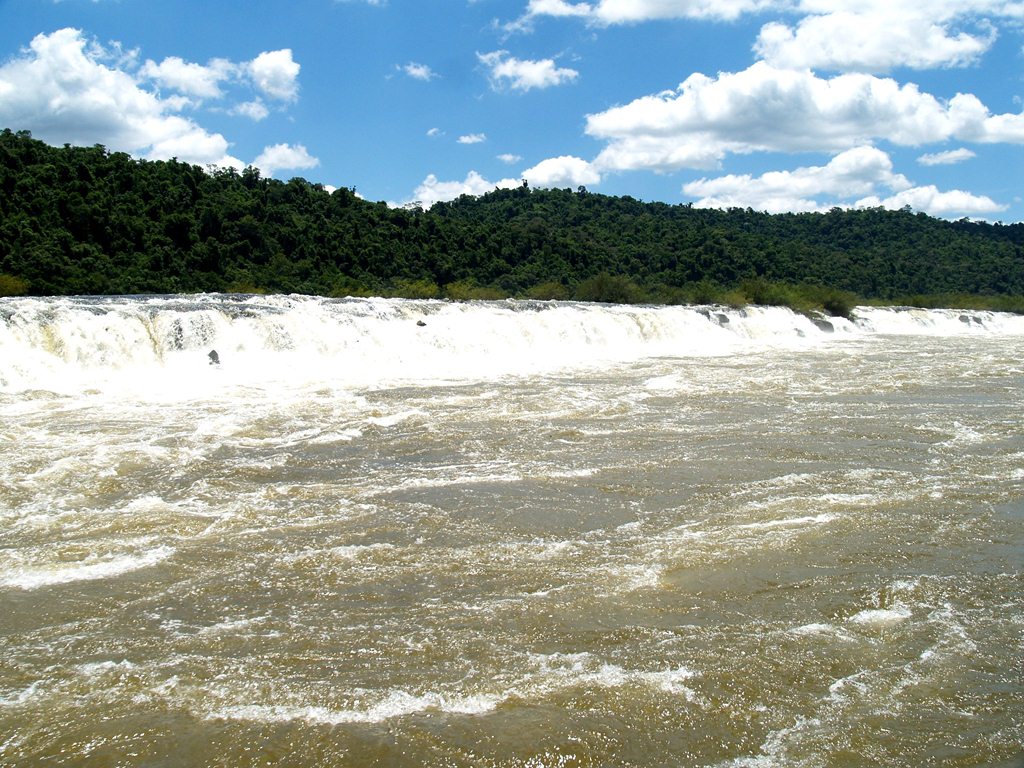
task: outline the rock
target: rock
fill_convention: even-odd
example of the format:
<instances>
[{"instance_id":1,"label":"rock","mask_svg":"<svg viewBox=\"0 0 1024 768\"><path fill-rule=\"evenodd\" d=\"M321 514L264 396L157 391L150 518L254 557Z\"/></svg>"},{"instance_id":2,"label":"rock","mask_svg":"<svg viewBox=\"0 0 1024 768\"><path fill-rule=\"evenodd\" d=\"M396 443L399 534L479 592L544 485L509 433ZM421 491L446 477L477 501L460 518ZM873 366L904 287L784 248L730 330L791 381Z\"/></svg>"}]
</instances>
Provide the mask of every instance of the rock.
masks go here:
<instances>
[{"instance_id":1,"label":"rock","mask_svg":"<svg viewBox=\"0 0 1024 768\"><path fill-rule=\"evenodd\" d=\"M220 360L218 352L216 350L212 350L208 353L209 361L209 365L220 365Z\"/></svg>"}]
</instances>

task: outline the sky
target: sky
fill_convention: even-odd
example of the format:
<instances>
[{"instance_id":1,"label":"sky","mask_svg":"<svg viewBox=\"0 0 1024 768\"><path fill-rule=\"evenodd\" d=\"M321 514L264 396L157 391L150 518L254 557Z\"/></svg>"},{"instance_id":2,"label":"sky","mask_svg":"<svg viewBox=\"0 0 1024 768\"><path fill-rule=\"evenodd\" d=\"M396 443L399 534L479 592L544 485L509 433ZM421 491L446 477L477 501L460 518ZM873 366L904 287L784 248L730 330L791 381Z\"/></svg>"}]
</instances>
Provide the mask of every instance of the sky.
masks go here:
<instances>
[{"instance_id":1,"label":"sky","mask_svg":"<svg viewBox=\"0 0 1024 768\"><path fill-rule=\"evenodd\" d=\"M576 188L652 201L779 212L880 206L911 209L944 218L1020 222L1024 213L1024 0L288 0L0 0L0 127L27 131L50 144L101 145L145 159L177 159L206 166L257 167L263 175L285 180L297 176L330 188L349 187L368 200L422 206L507 186Z\"/></svg>"}]
</instances>

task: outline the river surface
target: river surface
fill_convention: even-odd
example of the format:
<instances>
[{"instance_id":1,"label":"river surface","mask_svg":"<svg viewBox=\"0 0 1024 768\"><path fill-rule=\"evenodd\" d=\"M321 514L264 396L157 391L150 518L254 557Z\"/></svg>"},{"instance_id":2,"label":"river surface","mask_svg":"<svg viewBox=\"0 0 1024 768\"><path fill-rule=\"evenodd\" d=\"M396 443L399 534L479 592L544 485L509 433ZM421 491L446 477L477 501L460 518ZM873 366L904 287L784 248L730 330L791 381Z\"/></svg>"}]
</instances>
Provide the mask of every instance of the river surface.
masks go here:
<instances>
[{"instance_id":1,"label":"river surface","mask_svg":"<svg viewBox=\"0 0 1024 768\"><path fill-rule=\"evenodd\" d=\"M205 296L0 300L0 765L23 766L832 766L1021 766L1024 742L1024 319L986 313L858 309L854 321L814 322L781 309L674 308Z\"/></svg>"}]
</instances>

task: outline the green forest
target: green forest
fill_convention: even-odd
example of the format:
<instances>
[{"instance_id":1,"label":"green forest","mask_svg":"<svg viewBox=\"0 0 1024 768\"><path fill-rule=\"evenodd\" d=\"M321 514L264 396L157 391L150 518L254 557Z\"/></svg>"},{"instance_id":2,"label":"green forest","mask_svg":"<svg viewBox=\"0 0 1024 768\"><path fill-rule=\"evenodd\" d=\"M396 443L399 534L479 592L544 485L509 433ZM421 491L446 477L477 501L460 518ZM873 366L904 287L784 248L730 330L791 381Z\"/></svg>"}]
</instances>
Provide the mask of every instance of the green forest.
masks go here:
<instances>
[{"instance_id":1,"label":"green forest","mask_svg":"<svg viewBox=\"0 0 1024 768\"><path fill-rule=\"evenodd\" d=\"M0 295L144 294L224 292L470 299L517 297L618 302L780 304L844 315L855 302L976 307L1024 311L1024 225L942 220L908 210L869 209L772 215L747 209L714 210L596 194L583 189L498 189L479 197L466 196L422 210L365 201L351 187L331 191L296 177L287 182L261 176L258 170L208 169L176 161L146 161L100 147L54 147L10 129L0 132Z\"/></svg>"}]
</instances>

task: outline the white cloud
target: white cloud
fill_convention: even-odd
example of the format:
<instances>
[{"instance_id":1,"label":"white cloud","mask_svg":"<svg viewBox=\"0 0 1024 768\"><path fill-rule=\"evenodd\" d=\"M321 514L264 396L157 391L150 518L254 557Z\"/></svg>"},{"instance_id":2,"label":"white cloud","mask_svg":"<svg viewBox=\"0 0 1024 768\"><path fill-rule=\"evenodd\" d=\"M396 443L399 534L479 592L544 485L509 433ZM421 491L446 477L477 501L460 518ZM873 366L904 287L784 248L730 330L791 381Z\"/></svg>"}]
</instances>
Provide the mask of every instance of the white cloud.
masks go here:
<instances>
[{"instance_id":1,"label":"white cloud","mask_svg":"<svg viewBox=\"0 0 1024 768\"><path fill-rule=\"evenodd\" d=\"M514 179L505 179L495 182L489 181L475 171L470 171L463 181L441 181L433 174L428 175L414 192L410 202L417 202L428 208L436 202L453 200L464 194L475 196L483 195L497 188L510 188L520 186L521 180Z\"/></svg>"},{"instance_id":2,"label":"white cloud","mask_svg":"<svg viewBox=\"0 0 1024 768\"><path fill-rule=\"evenodd\" d=\"M825 15L850 12L893 17L914 10L941 23L961 18L1001 17L1012 20L1024 19L1024 9L1018 0L929 0L928 4L915 0L595 0L590 2L569 0L529 0L521 19L511 26L528 26L529 22L540 17L579 18L596 25L630 24L671 19L734 20L744 15L770 12L807 15Z\"/></svg>"},{"instance_id":3,"label":"white cloud","mask_svg":"<svg viewBox=\"0 0 1024 768\"><path fill-rule=\"evenodd\" d=\"M214 59L202 66L171 56L158 63L148 60L138 67L136 51L126 55L115 42L106 47L85 38L80 30L68 28L36 36L26 50L0 67L0 123L30 130L38 138L53 144L102 145L151 159L177 158L184 162L242 169L246 164L228 153L230 144L222 134L211 132L178 112L205 99L223 99L226 84L250 86L276 98L292 99L297 92L298 64L293 63L290 50L266 52L247 64L234 64L224 59ZM278 144L265 150L255 162L269 174L280 168L313 168L318 162L300 145ZM226 113L261 120L269 113L261 98L230 107ZM167 98L149 89L154 85L177 92Z\"/></svg>"},{"instance_id":4,"label":"white cloud","mask_svg":"<svg viewBox=\"0 0 1024 768\"><path fill-rule=\"evenodd\" d=\"M582 185L593 185L601 182L601 174L595 170L591 164L579 158L571 156L561 156L544 160L521 174L531 185L539 187L574 187Z\"/></svg>"},{"instance_id":5,"label":"white cloud","mask_svg":"<svg viewBox=\"0 0 1024 768\"><path fill-rule=\"evenodd\" d=\"M217 99L223 95L220 84L234 75L236 71L235 65L224 59L214 59L205 66L185 61L178 56L166 57L160 64L148 59L139 71L141 77L151 79L159 85L198 99Z\"/></svg>"},{"instance_id":6,"label":"white cloud","mask_svg":"<svg viewBox=\"0 0 1024 768\"><path fill-rule=\"evenodd\" d=\"M874 3L850 4L850 8L804 17L793 27L780 22L772 22L763 26L753 50L774 66L798 69L806 68L845 71L884 72L900 65L920 69L968 65L974 63L989 49L996 39L996 27L985 21L978 22L974 32L951 29L959 14L970 12L970 1L955 8L943 7L942 2L924 3L919 0L893 0L883 4Z\"/></svg>"},{"instance_id":7,"label":"white cloud","mask_svg":"<svg viewBox=\"0 0 1024 768\"><path fill-rule=\"evenodd\" d=\"M477 54L479 61L489 69L488 75L493 87L497 89L507 85L515 90L527 91L535 88L542 89L573 81L580 75L576 70L568 68L558 68L552 59L534 60L521 60L511 56L507 51L501 50L485 54Z\"/></svg>"},{"instance_id":8,"label":"white cloud","mask_svg":"<svg viewBox=\"0 0 1024 768\"><path fill-rule=\"evenodd\" d=\"M426 133L427 136L433 138L438 137L444 135L444 132L440 129L436 127L431 127Z\"/></svg>"},{"instance_id":9,"label":"white cloud","mask_svg":"<svg viewBox=\"0 0 1024 768\"><path fill-rule=\"evenodd\" d=\"M319 160L309 154L305 146L300 144L294 146L284 143L266 147L253 163L257 167L268 176L272 176L278 170L308 169L319 165Z\"/></svg>"},{"instance_id":10,"label":"white cloud","mask_svg":"<svg viewBox=\"0 0 1024 768\"><path fill-rule=\"evenodd\" d=\"M527 14L533 16L547 15L557 17L572 17L589 18L594 11L590 4L583 2L573 4L565 0L530 0L527 10Z\"/></svg>"},{"instance_id":11,"label":"white cloud","mask_svg":"<svg viewBox=\"0 0 1024 768\"><path fill-rule=\"evenodd\" d=\"M458 144L467 144L465 145L482 143L486 141L486 135L483 133L476 133L474 134L470 134L459 136L457 140Z\"/></svg>"},{"instance_id":12,"label":"white cloud","mask_svg":"<svg viewBox=\"0 0 1024 768\"><path fill-rule=\"evenodd\" d=\"M161 87L170 89L196 99L216 99L224 96L222 84L232 80L244 82L270 98L282 101L294 101L298 94L298 76L301 66L293 60L290 49L263 52L250 62L237 64L225 59L217 58L204 65L186 61L177 56L167 57L158 64L148 59L138 72L141 78L151 80ZM245 110L237 110L241 114L246 114Z\"/></svg>"},{"instance_id":13,"label":"white cloud","mask_svg":"<svg viewBox=\"0 0 1024 768\"><path fill-rule=\"evenodd\" d=\"M912 146L955 139L970 141L1024 143L1024 114L993 115L974 95L958 94L946 103L910 84L902 86L892 79L852 73L825 80L808 71L780 70L760 61L740 73L720 73L716 79L694 73L675 90L639 98L628 104L587 116L587 134L609 142L594 164L600 170L715 168L727 154L761 151L840 151L881 139L900 145Z\"/></svg>"},{"instance_id":14,"label":"white cloud","mask_svg":"<svg viewBox=\"0 0 1024 768\"><path fill-rule=\"evenodd\" d=\"M856 207L882 207L895 210L909 205L913 209L938 217L991 214L1006 210L1007 206L998 204L986 196L978 196L961 190L939 191L933 184L909 189L886 198L870 197L857 201Z\"/></svg>"},{"instance_id":15,"label":"white cloud","mask_svg":"<svg viewBox=\"0 0 1024 768\"><path fill-rule=\"evenodd\" d=\"M965 148L958 148L960 149L922 155L918 157L917 162L925 166L946 165L957 164L973 158L977 155L974 152Z\"/></svg>"},{"instance_id":16,"label":"white cloud","mask_svg":"<svg viewBox=\"0 0 1024 768\"><path fill-rule=\"evenodd\" d=\"M497 159L506 164L514 164L519 162L523 158L519 155L510 153L505 153L497 156Z\"/></svg>"},{"instance_id":17,"label":"white cloud","mask_svg":"<svg viewBox=\"0 0 1024 768\"><path fill-rule=\"evenodd\" d=\"M135 153L154 159L164 159L174 156L185 162L238 167L241 161L228 155L228 142L221 134L208 132L193 121L175 114L182 106L181 98L163 99L143 89L131 74L103 63L112 57L108 50L85 39L79 30L67 28L48 34L37 35L21 55L0 66L0 123L32 131L36 137L54 144L70 143L78 145L103 144L113 149Z\"/></svg>"},{"instance_id":18,"label":"white cloud","mask_svg":"<svg viewBox=\"0 0 1024 768\"><path fill-rule=\"evenodd\" d=\"M537 187L560 186L575 186L597 183L601 179L584 160L572 157L560 157L543 161L517 178L503 178L497 181L490 181L473 169L463 180L440 181L435 174L428 175L404 204L418 204L428 208L437 202L454 200L462 195L480 196L499 188L515 188L521 186L524 178L532 185Z\"/></svg>"},{"instance_id":19,"label":"white cloud","mask_svg":"<svg viewBox=\"0 0 1024 768\"><path fill-rule=\"evenodd\" d=\"M598 0L594 2L570 2L566 0L530 0L524 14L516 21L506 26L511 31L530 29L534 19L545 16L556 17L576 17L596 25L607 26L657 20L680 19L734 20L744 14L791 6L784 0Z\"/></svg>"},{"instance_id":20,"label":"white cloud","mask_svg":"<svg viewBox=\"0 0 1024 768\"><path fill-rule=\"evenodd\" d=\"M290 48L261 53L247 65L247 70L255 85L262 93L271 98L283 101L294 101L298 95L298 77L301 66L294 61Z\"/></svg>"},{"instance_id":21,"label":"white cloud","mask_svg":"<svg viewBox=\"0 0 1024 768\"><path fill-rule=\"evenodd\" d=\"M269 115L269 111L260 98L255 100L241 103L229 110L229 114L244 116L256 122L263 120Z\"/></svg>"},{"instance_id":22,"label":"white cloud","mask_svg":"<svg viewBox=\"0 0 1024 768\"><path fill-rule=\"evenodd\" d=\"M817 199L826 195L832 200L854 199L874 194L879 186L902 191L912 186L903 175L894 173L890 156L874 147L863 146L846 151L837 155L825 166L799 168L793 171L774 171L755 177L748 175L728 175L710 179L705 178L685 184L683 190L684 194L700 198L694 203L699 207L749 207L774 213L790 211L808 211L827 210L835 202L823 203Z\"/></svg>"},{"instance_id":23,"label":"white cloud","mask_svg":"<svg viewBox=\"0 0 1024 768\"><path fill-rule=\"evenodd\" d=\"M398 68L411 78L423 81L428 81L438 76L429 66L424 64L414 62L410 62Z\"/></svg>"},{"instance_id":24,"label":"white cloud","mask_svg":"<svg viewBox=\"0 0 1024 768\"><path fill-rule=\"evenodd\" d=\"M904 175L894 173L890 157L878 148L864 146L837 154L826 166L804 167L791 171L774 171L755 177L748 175L729 175L711 179L702 179L683 185L684 194L699 197L695 206L719 208L749 207L771 213L825 211L835 207L881 207L896 209L906 206L937 216L992 213L1006 209L987 197L974 195L960 190L941 192L933 186L914 186ZM882 187L890 193L885 198L878 194Z\"/></svg>"},{"instance_id":25,"label":"white cloud","mask_svg":"<svg viewBox=\"0 0 1024 768\"><path fill-rule=\"evenodd\" d=\"M769 63L781 67L842 71L885 72L897 66L922 68L972 65L991 47L996 38L996 25L1003 20L1017 26L1024 17L1024 5L1018 0L810 0L595 0L589 3L566 0L529 0L522 16L505 27L510 31L528 31L538 17L579 18L594 27L677 19L732 21L748 14L771 12L801 17L793 24L775 20L763 26L754 50Z\"/></svg>"}]
</instances>

